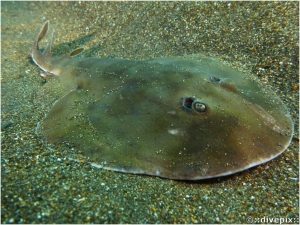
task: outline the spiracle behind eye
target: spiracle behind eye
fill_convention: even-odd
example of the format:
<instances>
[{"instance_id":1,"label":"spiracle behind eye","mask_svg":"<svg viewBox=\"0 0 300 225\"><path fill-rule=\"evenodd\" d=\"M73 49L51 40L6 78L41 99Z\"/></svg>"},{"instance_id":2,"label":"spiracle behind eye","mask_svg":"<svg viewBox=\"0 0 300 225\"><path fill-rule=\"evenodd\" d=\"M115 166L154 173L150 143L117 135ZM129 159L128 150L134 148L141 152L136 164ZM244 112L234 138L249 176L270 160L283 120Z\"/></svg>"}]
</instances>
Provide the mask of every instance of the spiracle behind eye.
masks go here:
<instances>
[{"instance_id":1,"label":"spiracle behind eye","mask_svg":"<svg viewBox=\"0 0 300 225\"><path fill-rule=\"evenodd\" d=\"M192 105L195 99L196 98L189 97L185 97L184 99L183 97L182 106L185 108L191 110L192 109Z\"/></svg>"}]
</instances>

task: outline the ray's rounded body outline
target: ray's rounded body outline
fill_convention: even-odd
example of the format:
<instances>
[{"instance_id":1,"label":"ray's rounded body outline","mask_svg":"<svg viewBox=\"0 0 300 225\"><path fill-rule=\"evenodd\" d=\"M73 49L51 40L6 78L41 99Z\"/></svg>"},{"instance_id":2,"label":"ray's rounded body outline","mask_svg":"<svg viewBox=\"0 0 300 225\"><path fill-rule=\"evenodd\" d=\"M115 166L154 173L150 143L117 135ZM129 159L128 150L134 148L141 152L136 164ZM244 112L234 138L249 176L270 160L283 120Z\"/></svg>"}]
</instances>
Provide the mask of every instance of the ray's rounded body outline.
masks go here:
<instances>
[{"instance_id":1,"label":"ray's rounded body outline","mask_svg":"<svg viewBox=\"0 0 300 225\"><path fill-rule=\"evenodd\" d=\"M48 142L58 143L65 139L71 143L75 143L77 149L82 151L92 159L91 165L101 168L128 173L153 175L172 179L197 180L229 175L266 162L281 154L290 144L293 134L293 123L283 103L273 92L255 84L251 78L243 75L216 60L200 55L156 59L140 61L118 59L70 58L81 53L84 48L79 48L62 57L52 57L51 50L53 31L49 45L41 54L37 46L49 29L49 21L45 21L33 45L31 52L32 59L43 71L56 75L63 83L72 87L66 95L56 102L44 120L38 125L40 132ZM240 109L233 107L235 102L239 104ZM134 122L136 127L132 129L129 124Z\"/></svg>"}]
</instances>

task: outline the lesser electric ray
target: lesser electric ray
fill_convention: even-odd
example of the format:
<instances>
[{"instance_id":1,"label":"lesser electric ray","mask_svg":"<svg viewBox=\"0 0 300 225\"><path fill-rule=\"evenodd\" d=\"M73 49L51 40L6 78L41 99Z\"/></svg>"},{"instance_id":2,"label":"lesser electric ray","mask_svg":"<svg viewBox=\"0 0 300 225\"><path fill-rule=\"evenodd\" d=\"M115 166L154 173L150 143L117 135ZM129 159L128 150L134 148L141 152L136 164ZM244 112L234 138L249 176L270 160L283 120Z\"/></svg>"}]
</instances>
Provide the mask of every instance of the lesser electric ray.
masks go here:
<instances>
[{"instance_id":1,"label":"lesser electric ray","mask_svg":"<svg viewBox=\"0 0 300 225\"><path fill-rule=\"evenodd\" d=\"M237 71L215 59L199 55L156 59L140 61L119 59L70 58L80 53L84 49L77 49L70 54L60 57L53 57L51 53L52 39L42 54L38 49L38 44L48 31L49 21L45 21L34 43L31 53L33 61L43 70L57 76L66 86L73 87L67 94L54 104L51 110L39 125L39 131L49 143L67 142L74 147L74 152L81 152L90 159L92 165L111 170L132 173L153 175L173 179L195 180L227 175L238 172L270 160L282 153L289 146L293 133L293 123L286 107L273 91L263 87L248 75Z\"/></svg>"}]
</instances>

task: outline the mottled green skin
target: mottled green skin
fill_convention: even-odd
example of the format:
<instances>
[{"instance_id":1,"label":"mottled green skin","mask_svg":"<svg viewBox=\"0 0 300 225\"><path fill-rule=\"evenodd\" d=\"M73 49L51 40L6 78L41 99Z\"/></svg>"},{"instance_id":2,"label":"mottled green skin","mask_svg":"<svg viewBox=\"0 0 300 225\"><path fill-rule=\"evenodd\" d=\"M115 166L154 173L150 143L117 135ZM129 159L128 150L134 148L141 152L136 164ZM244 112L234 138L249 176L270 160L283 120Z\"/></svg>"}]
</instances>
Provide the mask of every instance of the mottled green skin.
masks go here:
<instances>
[{"instance_id":1,"label":"mottled green skin","mask_svg":"<svg viewBox=\"0 0 300 225\"><path fill-rule=\"evenodd\" d=\"M51 58L51 69L58 72L61 82L70 87L70 92L57 102L39 125L39 130L49 143L69 142L76 152L81 152L97 165L106 169L124 172L154 175L167 178L193 180L228 175L268 161L283 152L290 143L293 132L293 124L285 106L275 93L262 87L247 75L232 69L219 61L199 55L183 57L165 58L143 61L134 61L114 59L100 59L90 58L80 59L62 58L58 60ZM205 112L198 112L183 106L183 97L193 97L206 105Z\"/></svg>"},{"instance_id":2,"label":"mottled green skin","mask_svg":"<svg viewBox=\"0 0 300 225\"><path fill-rule=\"evenodd\" d=\"M42 132L49 142L58 142L66 141L74 145L74 150L82 152L94 162L108 169L126 172L148 174L174 179L201 179L234 173L269 160L281 153L290 142L292 133L292 121L286 112L286 108L275 94L260 87L245 75L235 71L217 61L199 56L195 56L199 60L176 58L170 58L145 61L132 61L112 59L69 59L58 64L62 69L60 79L64 82L73 84L77 87L55 104L42 123ZM183 108L181 98L190 96L203 101L207 108L205 112L199 113ZM230 78L236 84L228 83L233 90L221 86L219 82L212 82L211 76L222 78ZM272 118L274 122L266 122ZM272 128L278 125L278 129Z\"/></svg>"}]
</instances>

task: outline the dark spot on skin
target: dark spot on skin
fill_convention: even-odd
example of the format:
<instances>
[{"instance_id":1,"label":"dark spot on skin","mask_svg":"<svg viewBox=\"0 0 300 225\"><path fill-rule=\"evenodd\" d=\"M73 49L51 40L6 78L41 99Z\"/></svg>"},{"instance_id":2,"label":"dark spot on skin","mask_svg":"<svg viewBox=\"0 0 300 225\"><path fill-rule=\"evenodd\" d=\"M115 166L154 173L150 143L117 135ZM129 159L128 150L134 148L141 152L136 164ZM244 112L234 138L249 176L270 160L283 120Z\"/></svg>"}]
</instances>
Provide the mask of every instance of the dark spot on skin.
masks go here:
<instances>
[{"instance_id":1,"label":"dark spot on skin","mask_svg":"<svg viewBox=\"0 0 300 225\"><path fill-rule=\"evenodd\" d=\"M227 90L228 91L234 92L238 92L238 88L237 88L235 83L229 78L218 78L213 76L209 78L211 79L210 80L214 83L218 83L220 86L221 87Z\"/></svg>"},{"instance_id":2,"label":"dark spot on skin","mask_svg":"<svg viewBox=\"0 0 300 225\"><path fill-rule=\"evenodd\" d=\"M214 82L220 82L221 80L221 79L213 76L209 78L211 79L210 80Z\"/></svg>"}]
</instances>

